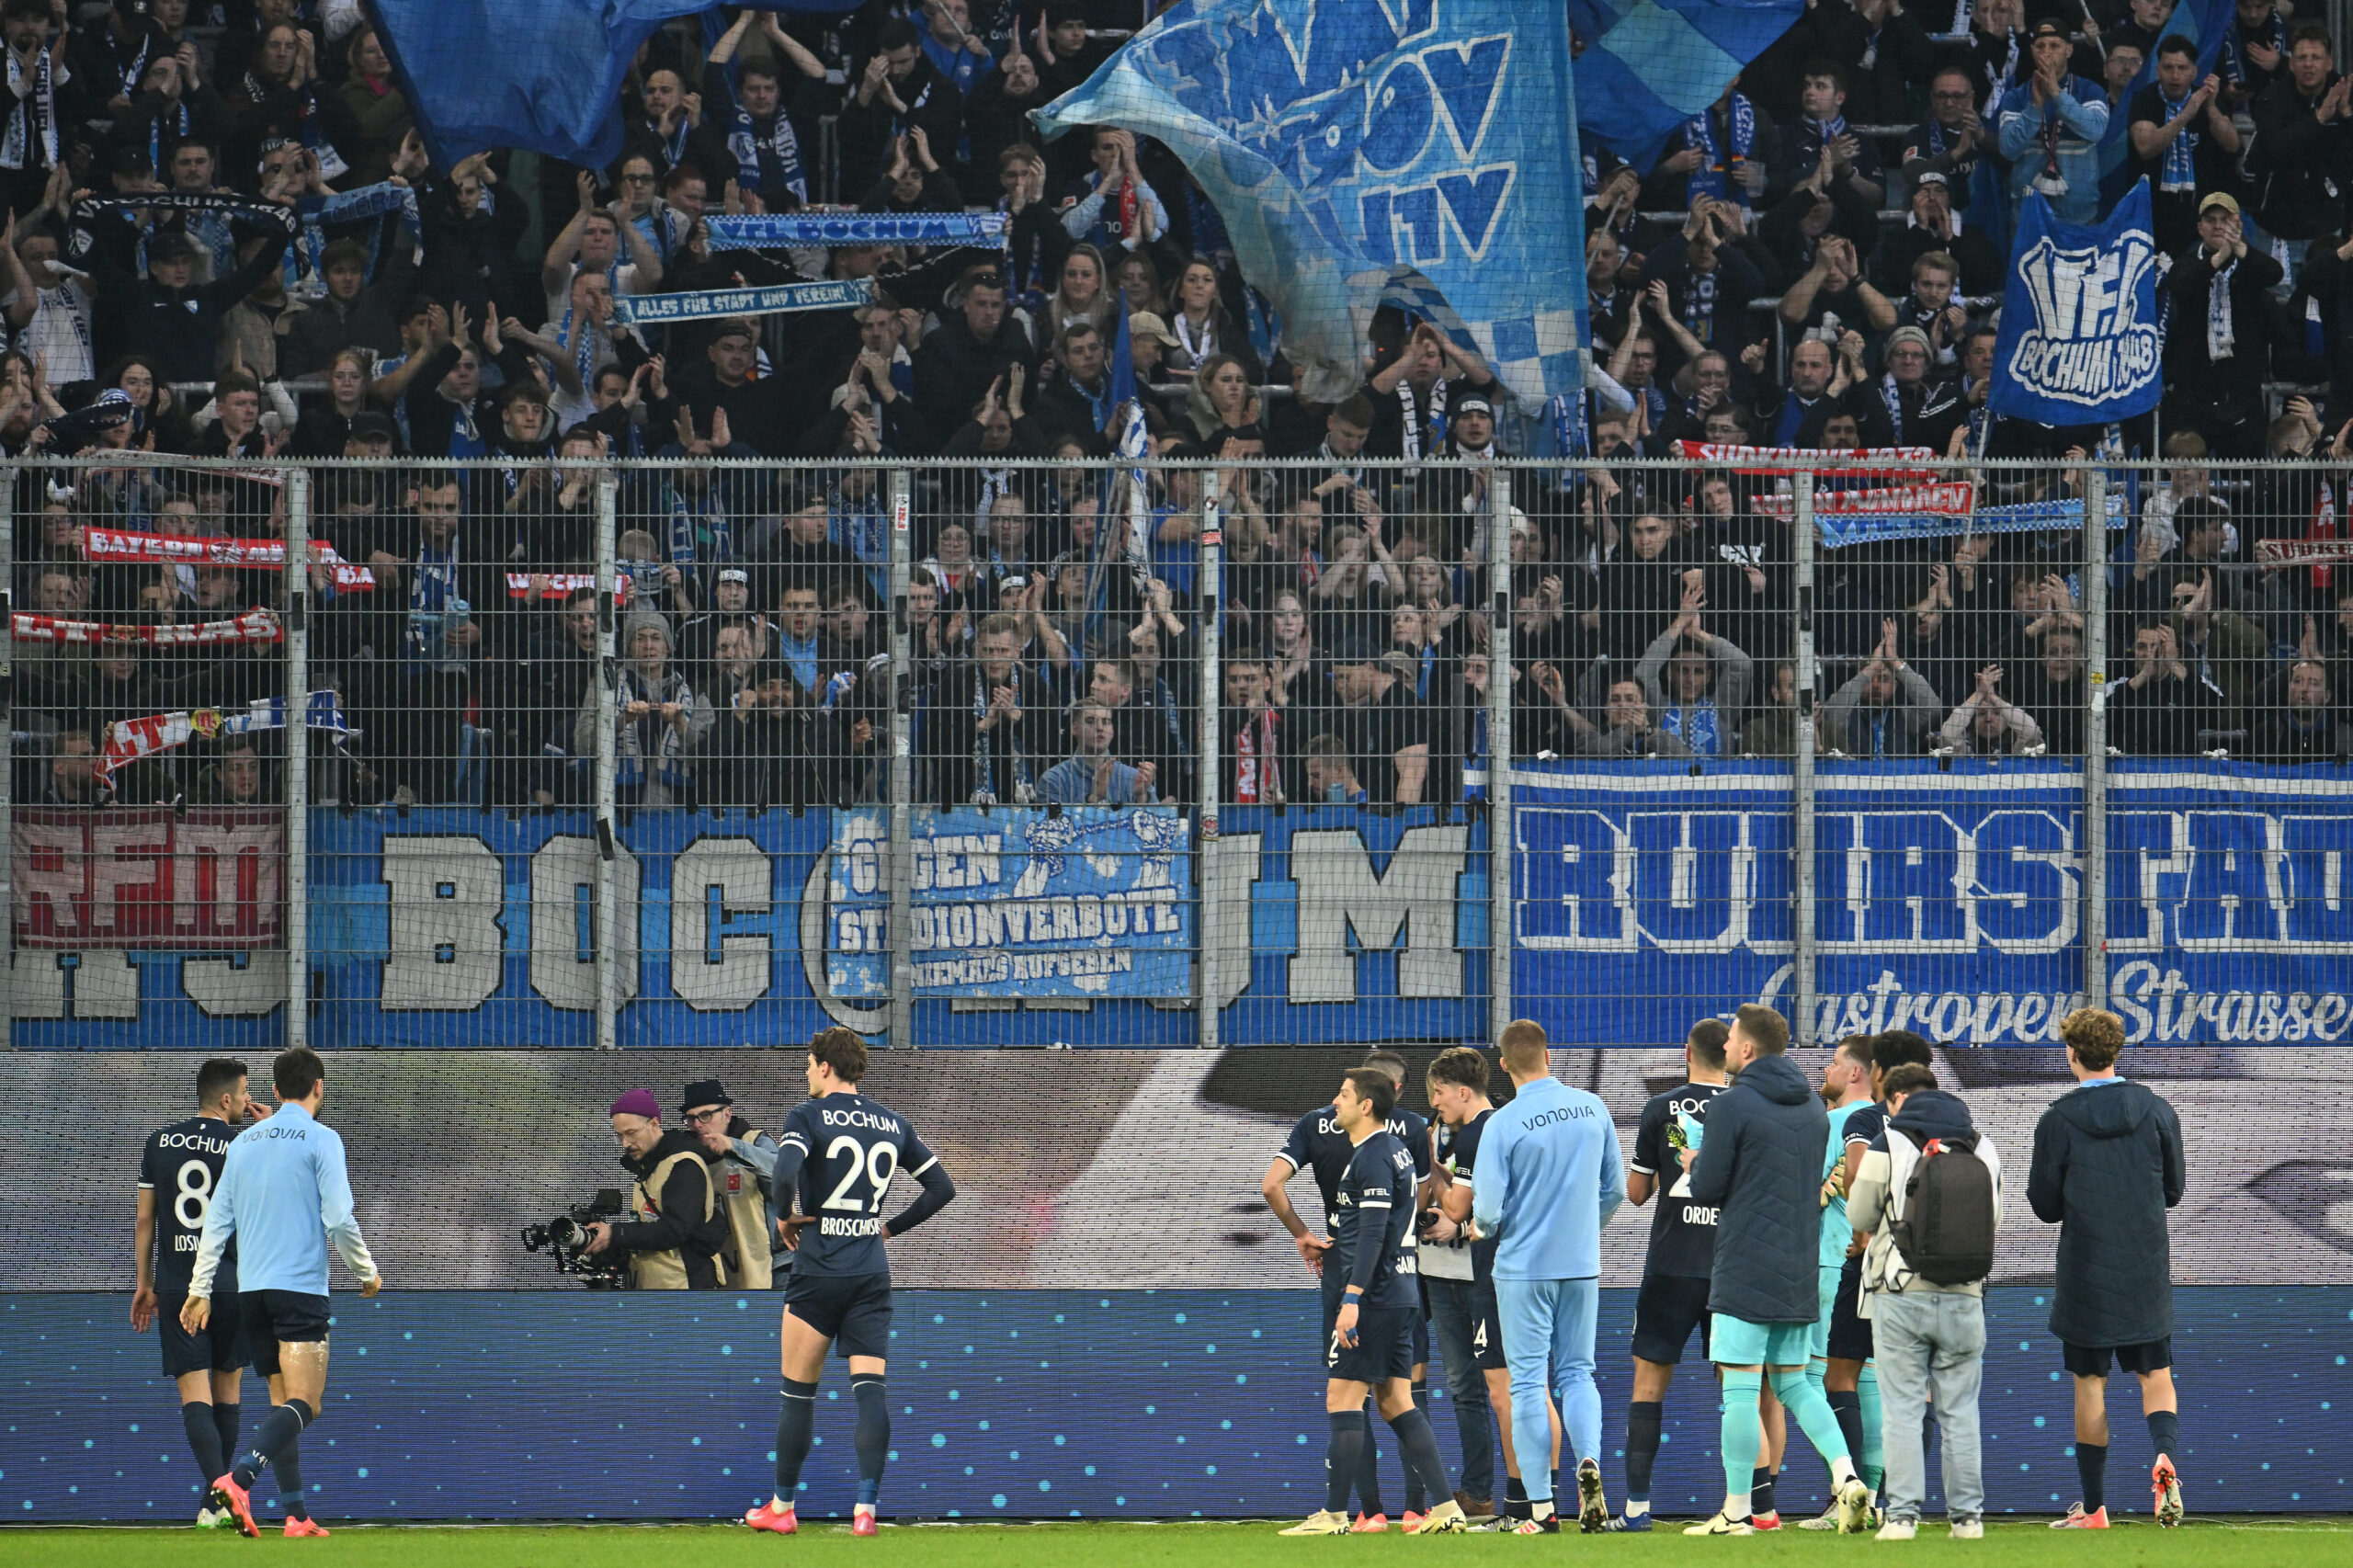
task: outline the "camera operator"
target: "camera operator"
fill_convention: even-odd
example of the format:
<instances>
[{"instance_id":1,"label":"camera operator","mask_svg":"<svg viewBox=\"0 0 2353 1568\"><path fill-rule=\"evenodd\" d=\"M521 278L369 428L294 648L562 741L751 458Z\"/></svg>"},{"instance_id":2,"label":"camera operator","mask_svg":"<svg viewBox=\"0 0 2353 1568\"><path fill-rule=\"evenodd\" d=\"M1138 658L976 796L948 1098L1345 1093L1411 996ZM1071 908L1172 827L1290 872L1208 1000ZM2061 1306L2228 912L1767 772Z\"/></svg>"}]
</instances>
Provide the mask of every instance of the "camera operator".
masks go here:
<instances>
[{"instance_id":1,"label":"camera operator","mask_svg":"<svg viewBox=\"0 0 2353 1568\"><path fill-rule=\"evenodd\" d=\"M637 1177L630 1194L630 1220L616 1223L597 1221L589 1226L588 1256L596 1256L611 1247L628 1255L631 1287L642 1290L717 1289L722 1284L719 1256L728 1240L727 1221L715 1203L700 1142L685 1131L664 1131L657 1100L650 1089L637 1088L623 1094L610 1108L611 1122L624 1153L621 1164Z\"/></svg>"},{"instance_id":2,"label":"camera operator","mask_svg":"<svg viewBox=\"0 0 2353 1568\"><path fill-rule=\"evenodd\" d=\"M726 1248L727 1281L731 1289L767 1289L790 1265L779 1231L768 1220L770 1181L774 1167L775 1140L731 1110L733 1104L720 1080L703 1080L687 1085L681 1108L687 1126L702 1147L709 1178L731 1235ZM767 1153L765 1167L737 1151L739 1146Z\"/></svg>"}]
</instances>

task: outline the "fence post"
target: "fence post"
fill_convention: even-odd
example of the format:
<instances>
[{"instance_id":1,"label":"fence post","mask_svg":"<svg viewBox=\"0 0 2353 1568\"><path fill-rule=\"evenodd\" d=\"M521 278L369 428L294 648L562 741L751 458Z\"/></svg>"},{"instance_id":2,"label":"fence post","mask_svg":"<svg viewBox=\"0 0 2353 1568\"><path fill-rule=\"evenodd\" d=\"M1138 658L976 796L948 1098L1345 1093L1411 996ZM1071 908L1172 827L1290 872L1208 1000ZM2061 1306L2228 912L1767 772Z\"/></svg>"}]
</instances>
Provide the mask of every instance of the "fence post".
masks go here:
<instances>
[{"instance_id":1,"label":"fence post","mask_svg":"<svg viewBox=\"0 0 2353 1568\"><path fill-rule=\"evenodd\" d=\"M2084 829L2083 879L2081 887L2085 1006L2107 1007L2108 755L2105 710L2107 701L2109 551L2106 497L2107 472L2095 465L2085 472L2084 598L2085 653L2089 705L2086 719L2083 792Z\"/></svg>"},{"instance_id":2,"label":"fence post","mask_svg":"<svg viewBox=\"0 0 2353 1568\"><path fill-rule=\"evenodd\" d=\"M905 469L892 469L889 476L892 524L889 544L889 583L892 605L892 641L893 690L890 716L889 791L890 834L887 872L890 899L888 935L892 976L887 1047L914 1050L912 939L912 709L914 697L909 597L913 562L910 523L912 474Z\"/></svg>"},{"instance_id":3,"label":"fence post","mask_svg":"<svg viewBox=\"0 0 2353 1568\"><path fill-rule=\"evenodd\" d=\"M618 479L608 473L598 480L595 503L598 646L596 693L597 706L597 749L593 761L593 806L597 853L595 868L597 996L596 1045L598 1050L617 1050L623 955L635 946L618 939L620 921L618 867L618 708L617 519Z\"/></svg>"},{"instance_id":4,"label":"fence post","mask_svg":"<svg viewBox=\"0 0 2353 1568\"><path fill-rule=\"evenodd\" d=\"M0 470L0 615L10 635L0 639L0 1050L13 1049L14 892L13 887L14 741L13 670L14 498L20 470L11 466Z\"/></svg>"},{"instance_id":5,"label":"fence post","mask_svg":"<svg viewBox=\"0 0 2353 1568\"><path fill-rule=\"evenodd\" d=\"M308 817L310 790L308 630L310 535L310 472L297 466L285 472L285 550L283 625L285 653L285 878L286 1049L309 1046Z\"/></svg>"},{"instance_id":6,"label":"fence post","mask_svg":"<svg viewBox=\"0 0 2353 1568\"><path fill-rule=\"evenodd\" d=\"M1490 1044L1497 1040L1516 1016L1512 961L1516 924L1513 882L1517 839L1512 785L1512 500L1509 471L1499 468L1490 472L1487 567L1490 580L1489 671L1487 702L1487 809L1489 848L1489 939Z\"/></svg>"},{"instance_id":7,"label":"fence post","mask_svg":"<svg viewBox=\"0 0 2353 1568\"><path fill-rule=\"evenodd\" d=\"M1816 748L1815 551L1817 540L1813 509L1813 472L1805 470L1795 475L1793 554L1797 605L1795 649L1797 716L1793 771L1794 903L1792 913L1793 994L1798 1017L1792 1020L1794 1037L1802 1047L1817 1045L1815 828L1814 812Z\"/></svg>"},{"instance_id":8,"label":"fence post","mask_svg":"<svg viewBox=\"0 0 2353 1568\"><path fill-rule=\"evenodd\" d=\"M1199 634L1198 793L1196 864L1197 996L1197 1046L1207 1051L1221 1048L1222 1001L1221 934L1214 926L1220 911L1214 902L1214 863L1219 854L1222 772L1222 517L1215 496L1205 498L1199 544L1199 580L1202 584Z\"/></svg>"}]
</instances>

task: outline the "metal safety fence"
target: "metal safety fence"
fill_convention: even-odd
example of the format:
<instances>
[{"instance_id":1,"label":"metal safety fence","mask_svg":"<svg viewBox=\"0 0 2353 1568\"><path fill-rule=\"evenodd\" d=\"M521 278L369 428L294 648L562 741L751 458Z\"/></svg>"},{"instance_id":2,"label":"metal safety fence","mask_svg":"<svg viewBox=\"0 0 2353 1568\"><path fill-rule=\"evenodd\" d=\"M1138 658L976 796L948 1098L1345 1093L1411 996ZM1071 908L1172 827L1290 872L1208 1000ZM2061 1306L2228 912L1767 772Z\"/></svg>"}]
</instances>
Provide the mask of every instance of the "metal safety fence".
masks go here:
<instances>
[{"instance_id":1,"label":"metal safety fence","mask_svg":"<svg viewBox=\"0 0 2353 1568\"><path fill-rule=\"evenodd\" d=\"M1208 462L599 462L588 451L465 464L21 461L0 492L12 635L1 779L11 953L1 994L17 1048L783 1045L838 1021L892 1046L1199 1046L1487 1040L1510 1017L1538 1017L1562 1043L1672 1044L1695 1018L1766 999L1810 1042L1897 1027L1972 1044L2045 1042L2081 1000L2116 1006L2134 1040L2203 1043L2342 1039L2353 970L2353 545L2341 536L2346 463L1942 462L1912 449L1840 454L1688 444L1671 460L1622 454L1595 462L1371 459L1353 451L1279 461L1232 445Z\"/></svg>"}]
</instances>

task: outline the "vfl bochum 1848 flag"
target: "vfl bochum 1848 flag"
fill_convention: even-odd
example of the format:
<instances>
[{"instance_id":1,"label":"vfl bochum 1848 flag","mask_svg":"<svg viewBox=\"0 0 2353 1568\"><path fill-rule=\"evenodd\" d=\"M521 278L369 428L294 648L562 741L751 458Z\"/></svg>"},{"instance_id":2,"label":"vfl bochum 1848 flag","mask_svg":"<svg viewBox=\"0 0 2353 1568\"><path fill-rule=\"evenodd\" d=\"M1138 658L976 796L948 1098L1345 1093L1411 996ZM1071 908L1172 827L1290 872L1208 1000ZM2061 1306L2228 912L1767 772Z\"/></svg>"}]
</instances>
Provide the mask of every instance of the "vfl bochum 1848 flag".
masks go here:
<instances>
[{"instance_id":1,"label":"vfl bochum 1848 flag","mask_svg":"<svg viewBox=\"0 0 2353 1568\"><path fill-rule=\"evenodd\" d=\"M1047 136L1104 122L1160 139L1187 165L1224 219L1245 278L1275 304L1285 324L1283 346L1313 400L1337 401L1361 381L1360 348L1378 306L1397 302L1479 352L1524 403L1582 391L1585 300L1581 188L1565 7L1482 0L1181 0L1122 48L1083 86L1034 116Z\"/></svg>"},{"instance_id":2,"label":"vfl bochum 1848 flag","mask_svg":"<svg viewBox=\"0 0 2353 1568\"><path fill-rule=\"evenodd\" d=\"M2039 191L2027 195L2009 266L1988 402L1993 412L2057 426L2105 424L2146 412L2160 403L2162 340L2156 311L2156 250L2151 229L2151 197L2145 180L2136 182L2104 224L2087 227L2059 222Z\"/></svg>"}]
</instances>

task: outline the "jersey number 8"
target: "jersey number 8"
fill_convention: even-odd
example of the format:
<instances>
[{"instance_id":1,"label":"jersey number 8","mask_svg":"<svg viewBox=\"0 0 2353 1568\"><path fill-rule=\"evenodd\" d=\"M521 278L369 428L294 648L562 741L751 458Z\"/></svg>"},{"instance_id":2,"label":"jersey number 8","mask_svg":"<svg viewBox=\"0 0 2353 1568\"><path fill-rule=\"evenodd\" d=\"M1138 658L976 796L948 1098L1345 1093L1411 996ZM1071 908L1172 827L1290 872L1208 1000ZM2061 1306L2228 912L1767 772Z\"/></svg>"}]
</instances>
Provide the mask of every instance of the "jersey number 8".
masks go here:
<instances>
[{"instance_id":1,"label":"jersey number 8","mask_svg":"<svg viewBox=\"0 0 2353 1568\"><path fill-rule=\"evenodd\" d=\"M182 1229L200 1232L209 1210L213 1176L208 1165L201 1160L188 1160L179 1167L176 1176L177 1193L174 1206L176 1218Z\"/></svg>"},{"instance_id":2,"label":"jersey number 8","mask_svg":"<svg viewBox=\"0 0 2353 1568\"><path fill-rule=\"evenodd\" d=\"M884 1142L864 1148L856 1138L846 1136L836 1138L825 1150L828 1164L847 1153L847 1167L835 1189L823 1201L824 1209L879 1212L894 1171L898 1153L893 1146ZM851 1195L851 1188L863 1176L873 1188L870 1201Z\"/></svg>"}]
</instances>

